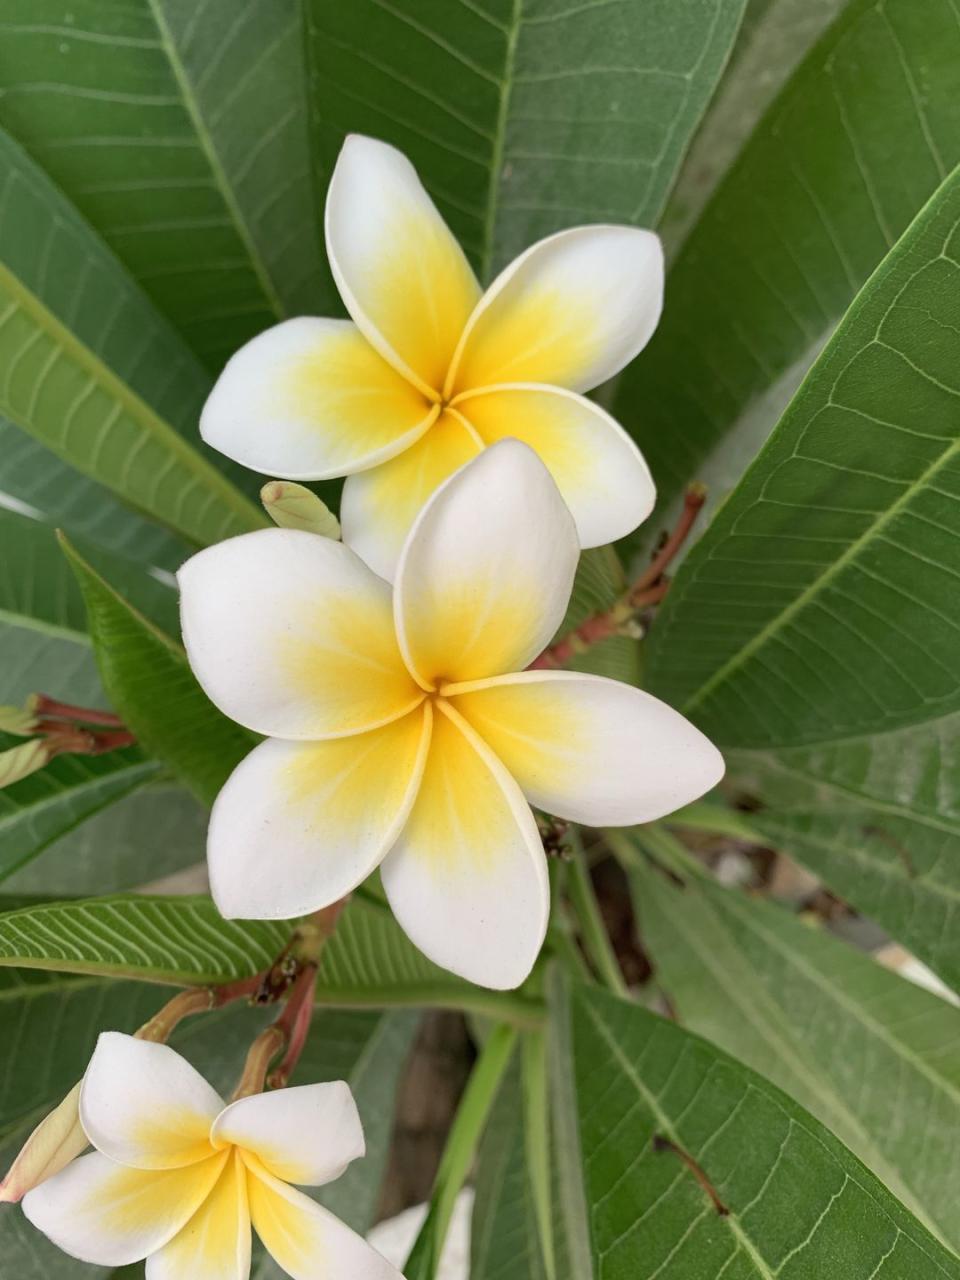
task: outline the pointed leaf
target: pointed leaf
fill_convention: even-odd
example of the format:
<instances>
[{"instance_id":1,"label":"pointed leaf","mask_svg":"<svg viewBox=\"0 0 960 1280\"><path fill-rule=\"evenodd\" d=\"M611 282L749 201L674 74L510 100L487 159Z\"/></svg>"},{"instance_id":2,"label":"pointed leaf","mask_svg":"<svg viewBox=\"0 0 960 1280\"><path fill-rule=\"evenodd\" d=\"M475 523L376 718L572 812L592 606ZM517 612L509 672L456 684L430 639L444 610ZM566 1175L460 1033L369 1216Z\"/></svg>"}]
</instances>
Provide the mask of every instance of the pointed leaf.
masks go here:
<instances>
[{"instance_id":1,"label":"pointed leaf","mask_svg":"<svg viewBox=\"0 0 960 1280\"><path fill-rule=\"evenodd\" d=\"M590 987L575 992L573 1014L575 1070L582 1141L590 1156L584 1171L592 1225L594 1263L600 1277L674 1275L697 1280L820 1280L830 1274L847 1280L956 1280L960 1265L838 1140L781 1091L703 1040L629 1002Z\"/></svg>"}]
</instances>

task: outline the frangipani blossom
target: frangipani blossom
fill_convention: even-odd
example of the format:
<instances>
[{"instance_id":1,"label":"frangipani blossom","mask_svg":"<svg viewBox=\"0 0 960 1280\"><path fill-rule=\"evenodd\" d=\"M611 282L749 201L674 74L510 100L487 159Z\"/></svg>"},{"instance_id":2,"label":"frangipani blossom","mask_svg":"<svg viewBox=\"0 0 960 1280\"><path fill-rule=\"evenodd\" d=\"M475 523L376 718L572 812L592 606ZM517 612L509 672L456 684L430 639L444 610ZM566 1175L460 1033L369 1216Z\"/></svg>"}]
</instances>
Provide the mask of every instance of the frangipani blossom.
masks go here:
<instances>
[{"instance_id":1,"label":"frangipani blossom","mask_svg":"<svg viewBox=\"0 0 960 1280\"><path fill-rule=\"evenodd\" d=\"M612 680L565 672L524 670L554 636L567 608L579 554L575 525L549 472L527 445L509 439L486 450L435 491L403 545L394 591L345 545L297 530L267 529L222 542L195 555L180 571L184 641L193 670L211 699L230 717L268 737L235 770L215 802L207 842L213 896L225 917L287 918L316 910L344 896L379 866L393 912L411 939L436 963L489 988L511 988L527 977L542 944L550 906L545 857L531 803L563 818L598 825L639 823L658 818L711 789L723 774L723 760L708 740L679 714L644 692Z\"/></svg>"},{"instance_id":2,"label":"frangipani blossom","mask_svg":"<svg viewBox=\"0 0 960 1280\"><path fill-rule=\"evenodd\" d=\"M535 449L551 471L577 523L582 546L602 545L628 534L651 512L656 492L636 445L607 413L580 394L613 376L646 345L660 316L664 257L656 234L626 226L594 225L565 230L532 246L501 273L485 293L408 160L392 146L355 134L345 141L328 190L325 227L328 259L351 321L303 317L286 321L253 339L230 359L204 409L200 431L208 443L252 469L293 480L347 476L341 511L344 538L379 575L391 579L403 539L429 494L456 469L502 437L518 437Z\"/></svg>"},{"instance_id":3,"label":"frangipani blossom","mask_svg":"<svg viewBox=\"0 0 960 1280\"><path fill-rule=\"evenodd\" d=\"M349 1086L342 1082L316 1084L248 1097L227 1105L187 1061L169 1047L116 1033L103 1033L81 1084L80 1118L95 1152L80 1157L25 1196L22 1207L29 1220L70 1256L102 1266L119 1267L146 1259L146 1280L247 1280L251 1268L251 1226L281 1269L294 1280L402 1280L395 1268L333 1215L288 1183L317 1187L338 1178L350 1162L364 1154L363 1130Z\"/></svg>"}]
</instances>

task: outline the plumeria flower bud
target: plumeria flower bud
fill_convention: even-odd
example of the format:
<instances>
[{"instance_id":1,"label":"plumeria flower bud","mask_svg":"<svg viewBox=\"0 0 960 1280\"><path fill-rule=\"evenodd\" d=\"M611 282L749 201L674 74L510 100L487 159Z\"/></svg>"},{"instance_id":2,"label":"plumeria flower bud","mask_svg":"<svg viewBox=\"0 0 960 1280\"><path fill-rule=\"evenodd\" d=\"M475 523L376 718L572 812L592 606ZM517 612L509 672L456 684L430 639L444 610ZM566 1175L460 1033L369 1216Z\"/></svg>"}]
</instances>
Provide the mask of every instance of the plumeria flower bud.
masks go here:
<instances>
[{"instance_id":1,"label":"plumeria flower bud","mask_svg":"<svg viewBox=\"0 0 960 1280\"><path fill-rule=\"evenodd\" d=\"M44 768L51 758L51 750L49 745L41 739L30 739L23 743L0 753L0 789L11 785Z\"/></svg>"},{"instance_id":2,"label":"plumeria flower bud","mask_svg":"<svg viewBox=\"0 0 960 1280\"><path fill-rule=\"evenodd\" d=\"M29 736L37 730L38 722L34 707L35 695L28 700L24 708L9 706L0 706L0 732L16 736Z\"/></svg>"},{"instance_id":3,"label":"plumeria flower bud","mask_svg":"<svg viewBox=\"0 0 960 1280\"><path fill-rule=\"evenodd\" d=\"M55 1109L45 1117L33 1131L0 1185L0 1202L19 1202L26 1193L63 1169L86 1149L89 1143L80 1121L79 1104L81 1086L79 1082Z\"/></svg>"},{"instance_id":4,"label":"plumeria flower bud","mask_svg":"<svg viewBox=\"0 0 960 1280\"><path fill-rule=\"evenodd\" d=\"M337 518L320 498L304 486L293 482L274 480L263 486L261 490L261 499L267 513L277 526L302 530L337 540L341 537L340 525Z\"/></svg>"},{"instance_id":5,"label":"plumeria flower bud","mask_svg":"<svg viewBox=\"0 0 960 1280\"><path fill-rule=\"evenodd\" d=\"M364 1154L363 1131L351 1091L344 1082L307 1085L244 1098L227 1106L193 1067L169 1047L112 1032L101 1035L80 1090L80 1118L94 1149L25 1195L22 1208L30 1221L70 1256L105 1267L120 1267L147 1259L146 1280L248 1280L254 1230L281 1270L295 1280L401 1280L399 1273L358 1235L290 1183L317 1187L338 1178L351 1161Z\"/></svg>"},{"instance_id":6,"label":"plumeria flower bud","mask_svg":"<svg viewBox=\"0 0 960 1280\"><path fill-rule=\"evenodd\" d=\"M504 437L518 437L535 449L551 471L573 514L583 547L607 544L631 532L652 510L656 491L636 445L606 412L580 394L612 377L646 345L658 323L663 297L663 253L655 233L626 226L596 225L567 229L532 246L501 272L485 293L408 160L398 150L371 138L355 135L346 138L329 185L325 220L327 255L350 321L305 317L288 320L256 337L230 359L203 410L200 431L207 443L254 470L299 481L347 476L341 511L345 539L378 574L391 579L405 536L430 493L461 465Z\"/></svg>"},{"instance_id":7,"label":"plumeria flower bud","mask_svg":"<svg viewBox=\"0 0 960 1280\"><path fill-rule=\"evenodd\" d=\"M186 562L179 574L184 641L193 671L212 700L231 718L267 736L233 772L214 805L207 841L214 900L226 917L288 918L307 914L342 898L379 866L388 899L401 926L431 960L492 989L515 987L529 974L544 938L550 908L546 860L531 805L564 819L600 826L650 822L697 798L721 779L724 761L711 743L680 715L644 691L609 679L563 671L524 670L553 638L566 612L580 553L574 522L551 475L530 447L508 439L479 454L434 493L406 537L393 590L344 545L291 530L262 530L209 547Z\"/></svg>"}]
</instances>

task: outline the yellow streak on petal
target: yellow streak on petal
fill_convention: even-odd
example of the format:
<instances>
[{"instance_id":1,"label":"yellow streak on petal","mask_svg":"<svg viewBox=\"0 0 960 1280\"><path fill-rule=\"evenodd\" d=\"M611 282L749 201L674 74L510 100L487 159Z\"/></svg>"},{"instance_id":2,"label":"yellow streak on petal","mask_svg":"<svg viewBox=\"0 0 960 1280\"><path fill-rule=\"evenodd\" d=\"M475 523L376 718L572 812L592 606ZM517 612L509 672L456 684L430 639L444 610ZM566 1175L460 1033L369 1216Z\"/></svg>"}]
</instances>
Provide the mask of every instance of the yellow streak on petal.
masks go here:
<instances>
[{"instance_id":1,"label":"yellow streak on petal","mask_svg":"<svg viewBox=\"0 0 960 1280\"><path fill-rule=\"evenodd\" d=\"M589 725L555 684L546 680L541 683L527 682L515 686L494 684L450 697L450 702L490 747L525 792L549 789L555 792L575 788L578 772L590 758Z\"/></svg>"},{"instance_id":2,"label":"yellow streak on petal","mask_svg":"<svg viewBox=\"0 0 960 1280\"><path fill-rule=\"evenodd\" d=\"M291 1191L291 1199L287 1198L271 1184L270 1177L256 1158L246 1153L243 1158L247 1168L247 1185L250 1214L255 1231L279 1266L290 1275L308 1274L325 1276L327 1263L319 1224L298 1205L299 1193Z\"/></svg>"},{"instance_id":3,"label":"yellow streak on petal","mask_svg":"<svg viewBox=\"0 0 960 1280\"><path fill-rule=\"evenodd\" d=\"M346 470L353 470L352 462L387 447L428 419L432 407L428 400L377 353L358 330L346 327L330 331L317 346L315 354L308 358L291 359L288 369L277 372L278 414L293 421L304 420L304 433L321 430L328 445L331 469L340 460Z\"/></svg>"},{"instance_id":4,"label":"yellow streak on petal","mask_svg":"<svg viewBox=\"0 0 960 1280\"><path fill-rule=\"evenodd\" d=\"M217 1181L229 1154L221 1153L193 1165L171 1170L140 1170L118 1165L115 1172L101 1182L87 1204L80 1206L84 1212L96 1211L103 1231L123 1236L141 1233L145 1221L154 1230L160 1229L158 1224L165 1224L172 1232L178 1230L206 1199Z\"/></svg>"},{"instance_id":5,"label":"yellow streak on petal","mask_svg":"<svg viewBox=\"0 0 960 1280\"><path fill-rule=\"evenodd\" d=\"M468 390L509 382L534 382L576 387L596 355L597 341L593 336L598 330L596 311L588 298L571 296L547 281L527 287L519 297L507 286L478 316L465 341L448 393L450 397Z\"/></svg>"},{"instance_id":6,"label":"yellow streak on petal","mask_svg":"<svg viewBox=\"0 0 960 1280\"><path fill-rule=\"evenodd\" d=\"M247 1274L243 1264L249 1265L251 1232L246 1169L238 1151L232 1149L213 1189L187 1224L162 1251L163 1274L191 1280L235 1280Z\"/></svg>"},{"instance_id":7,"label":"yellow streak on petal","mask_svg":"<svg viewBox=\"0 0 960 1280\"><path fill-rule=\"evenodd\" d=\"M455 413L445 412L423 437L402 453L377 467L351 478L349 496L341 513L347 539L363 554L370 539L388 544L391 556L395 558L412 524L429 497L453 472L480 453L482 445L474 430Z\"/></svg>"},{"instance_id":8,"label":"yellow streak on petal","mask_svg":"<svg viewBox=\"0 0 960 1280\"><path fill-rule=\"evenodd\" d=\"M292 805L303 808L305 825L358 833L387 831L401 813L413 778L419 770L425 735L428 731L423 712L416 711L389 724L365 733L304 746L295 756L284 777L288 799ZM323 856L324 850L318 847L318 857Z\"/></svg>"},{"instance_id":9,"label":"yellow streak on petal","mask_svg":"<svg viewBox=\"0 0 960 1280\"><path fill-rule=\"evenodd\" d=\"M152 1112L137 1119L132 1125L131 1139L160 1166L181 1167L207 1159L216 1152L209 1139L210 1118L181 1106L168 1105L156 1107Z\"/></svg>"},{"instance_id":10,"label":"yellow streak on petal","mask_svg":"<svg viewBox=\"0 0 960 1280\"><path fill-rule=\"evenodd\" d=\"M445 710L445 699L438 699L432 737L425 770L418 795L403 831L403 844L440 871L444 868L467 863L478 872L492 871L501 859L504 850L512 849L516 842L516 820L506 801L500 784L473 744Z\"/></svg>"},{"instance_id":11,"label":"yellow streak on petal","mask_svg":"<svg viewBox=\"0 0 960 1280\"><path fill-rule=\"evenodd\" d=\"M340 733L355 733L403 715L420 701L422 693L403 663L396 637L388 591L379 593L327 596L314 592L310 603L296 602L302 621L294 638L279 630L277 638L277 658L292 687L302 692L303 697L324 710L324 718ZM304 644L304 630L313 638Z\"/></svg>"}]
</instances>

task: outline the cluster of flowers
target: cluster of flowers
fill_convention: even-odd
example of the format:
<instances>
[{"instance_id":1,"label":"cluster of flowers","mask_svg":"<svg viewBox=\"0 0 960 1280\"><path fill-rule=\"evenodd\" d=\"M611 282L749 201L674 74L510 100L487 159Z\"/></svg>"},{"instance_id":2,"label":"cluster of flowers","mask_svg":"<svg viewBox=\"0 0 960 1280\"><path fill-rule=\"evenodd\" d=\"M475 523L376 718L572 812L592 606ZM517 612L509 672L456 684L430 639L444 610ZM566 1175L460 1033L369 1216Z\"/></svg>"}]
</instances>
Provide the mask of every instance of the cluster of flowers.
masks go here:
<instances>
[{"instance_id":1,"label":"cluster of flowers","mask_svg":"<svg viewBox=\"0 0 960 1280\"><path fill-rule=\"evenodd\" d=\"M484 292L406 158L380 142L348 138L330 185L326 215L327 256L351 321L300 317L256 337L230 360L205 406L200 429L207 442L254 470L295 481L347 476L341 510L344 542L293 528L264 529L195 554L179 572L184 640L192 668L209 697L228 716L267 738L235 769L214 806L207 844L213 896L227 917L293 918L338 902L379 867L386 896L402 928L430 959L471 981L502 990L523 983L541 950L549 915L549 878L533 807L590 826L654 821L712 788L724 772L718 751L678 713L635 687L595 676L530 668L565 618L581 549L624 537L650 513L656 495L645 462L623 429L581 393L617 373L649 340L661 308L664 266L657 236L628 227L592 226L560 232L521 254ZM75 1098L83 1139L97 1148L31 1190L23 1204L30 1219L71 1255L111 1266L146 1257L149 1280L245 1280L249 1272L251 1222L278 1263L295 1280L341 1275L370 1280L398 1274L366 1245L288 1183L320 1185L362 1151L362 1131L346 1085L315 1085L223 1103L172 1049L106 1034Z\"/></svg>"}]
</instances>

